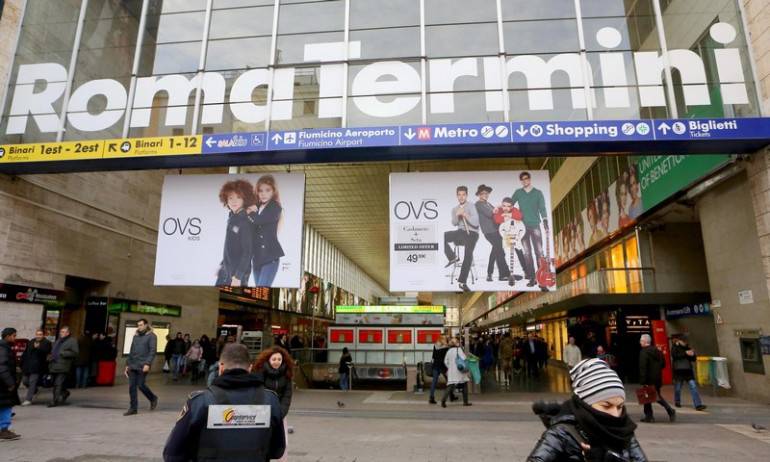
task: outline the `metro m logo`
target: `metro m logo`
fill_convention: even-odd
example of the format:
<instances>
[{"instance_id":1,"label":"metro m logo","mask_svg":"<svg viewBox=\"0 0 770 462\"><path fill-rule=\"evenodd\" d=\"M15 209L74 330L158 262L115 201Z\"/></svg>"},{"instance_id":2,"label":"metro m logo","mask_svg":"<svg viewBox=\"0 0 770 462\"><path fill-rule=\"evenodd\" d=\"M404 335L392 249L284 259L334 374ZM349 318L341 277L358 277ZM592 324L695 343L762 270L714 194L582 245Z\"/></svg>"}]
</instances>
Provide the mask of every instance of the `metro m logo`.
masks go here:
<instances>
[{"instance_id":1,"label":"metro m logo","mask_svg":"<svg viewBox=\"0 0 770 462\"><path fill-rule=\"evenodd\" d=\"M419 127L418 130L417 139L423 141L428 141L432 139L432 135L431 128L427 127Z\"/></svg>"}]
</instances>

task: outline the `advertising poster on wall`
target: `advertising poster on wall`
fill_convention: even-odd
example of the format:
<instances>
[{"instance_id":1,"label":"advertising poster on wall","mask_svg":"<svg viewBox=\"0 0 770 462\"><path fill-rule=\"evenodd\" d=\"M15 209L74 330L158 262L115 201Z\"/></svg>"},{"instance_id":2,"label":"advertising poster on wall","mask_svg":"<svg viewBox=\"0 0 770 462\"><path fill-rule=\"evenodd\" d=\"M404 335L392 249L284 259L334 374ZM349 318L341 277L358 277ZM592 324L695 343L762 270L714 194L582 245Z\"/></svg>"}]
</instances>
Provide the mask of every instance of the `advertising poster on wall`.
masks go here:
<instances>
[{"instance_id":1,"label":"advertising poster on wall","mask_svg":"<svg viewBox=\"0 0 770 462\"><path fill-rule=\"evenodd\" d=\"M499 171L485 172L398 173L390 175L390 291L429 291L446 292L469 291L551 291L556 287L553 272L554 241L551 231L551 201L550 184L547 171Z\"/></svg>"},{"instance_id":2,"label":"advertising poster on wall","mask_svg":"<svg viewBox=\"0 0 770 462\"><path fill-rule=\"evenodd\" d=\"M251 175L179 175L165 177L162 196L155 275L155 284L161 286L215 286L299 288L301 276L301 252L305 178L303 174L255 174Z\"/></svg>"}]
</instances>

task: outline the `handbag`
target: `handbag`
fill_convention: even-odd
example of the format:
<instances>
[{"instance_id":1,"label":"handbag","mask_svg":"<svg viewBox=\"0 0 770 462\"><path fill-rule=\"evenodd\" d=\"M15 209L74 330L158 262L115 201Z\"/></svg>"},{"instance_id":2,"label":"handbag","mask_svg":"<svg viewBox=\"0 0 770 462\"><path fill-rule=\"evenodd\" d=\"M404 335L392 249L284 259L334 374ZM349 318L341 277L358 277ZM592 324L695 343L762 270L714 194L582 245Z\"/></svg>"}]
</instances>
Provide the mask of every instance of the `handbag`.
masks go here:
<instances>
[{"instance_id":1,"label":"handbag","mask_svg":"<svg viewBox=\"0 0 770 462\"><path fill-rule=\"evenodd\" d=\"M459 372L467 372L468 368L467 360L462 358L460 355L460 348L457 348L457 355L455 360L455 364Z\"/></svg>"},{"instance_id":2,"label":"handbag","mask_svg":"<svg viewBox=\"0 0 770 462\"><path fill-rule=\"evenodd\" d=\"M645 385L636 390L637 399L640 405L648 404L652 404L658 400L657 392L654 386L650 385Z\"/></svg>"}]
</instances>

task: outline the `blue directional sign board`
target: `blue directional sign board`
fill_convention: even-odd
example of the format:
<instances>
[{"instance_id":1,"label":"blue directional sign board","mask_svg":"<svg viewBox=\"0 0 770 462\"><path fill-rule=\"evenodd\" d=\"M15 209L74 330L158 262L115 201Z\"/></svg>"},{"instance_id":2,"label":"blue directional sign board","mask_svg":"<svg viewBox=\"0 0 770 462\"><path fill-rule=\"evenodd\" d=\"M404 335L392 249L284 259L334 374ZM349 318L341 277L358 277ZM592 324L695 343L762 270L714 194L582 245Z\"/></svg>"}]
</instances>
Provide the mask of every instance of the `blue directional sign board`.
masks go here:
<instances>
[{"instance_id":1,"label":"blue directional sign board","mask_svg":"<svg viewBox=\"0 0 770 462\"><path fill-rule=\"evenodd\" d=\"M613 144L641 143L636 148L624 146L622 151L652 151L661 148L651 143L671 141L704 141L711 140L734 141L738 147L733 152L740 151L739 142L751 140L770 141L770 118L739 118L735 119L689 119L569 121L528 122L397 126L385 127L310 129L291 131L204 135L203 154L221 154L245 152L280 151L389 147L483 145L522 145L559 143L570 144L574 148L600 142L605 150Z\"/></svg>"},{"instance_id":2,"label":"blue directional sign board","mask_svg":"<svg viewBox=\"0 0 770 462\"><path fill-rule=\"evenodd\" d=\"M160 151L149 156L135 158L112 155L96 160L6 162L15 149L20 152L33 145L0 146L0 173L37 173L94 170L212 166L281 163L279 164L432 158L460 158L506 156L540 156L554 154L651 153L753 153L770 144L770 118L715 118L711 119L677 119L515 122L493 122L470 124L411 125L401 126L348 128L324 128L203 135L199 150L173 156Z\"/></svg>"}]
</instances>

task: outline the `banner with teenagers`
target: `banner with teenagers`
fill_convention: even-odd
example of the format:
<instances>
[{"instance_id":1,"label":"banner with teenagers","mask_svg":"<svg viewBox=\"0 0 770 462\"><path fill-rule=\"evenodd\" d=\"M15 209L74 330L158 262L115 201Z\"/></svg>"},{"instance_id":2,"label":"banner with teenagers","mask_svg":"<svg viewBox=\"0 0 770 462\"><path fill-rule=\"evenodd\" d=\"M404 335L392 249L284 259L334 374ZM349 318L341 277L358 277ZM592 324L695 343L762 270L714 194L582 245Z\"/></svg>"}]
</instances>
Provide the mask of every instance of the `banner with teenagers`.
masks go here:
<instances>
[{"instance_id":1,"label":"banner with teenagers","mask_svg":"<svg viewBox=\"0 0 770 462\"><path fill-rule=\"evenodd\" d=\"M301 263L305 174L245 174L241 175L184 175L166 176L163 186L155 274L155 286L215 286L299 288L302 273Z\"/></svg>"},{"instance_id":2,"label":"banner with teenagers","mask_svg":"<svg viewBox=\"0 0 770 462\"><path fill-rule=\"evenodd\" d=\"M550 183L547 171L498 171L484 172L397 173L390 175L390 291L397 291L552 291L555 287L553 261L554 253L552 228Z\"/></svg>"}]
</instances>

